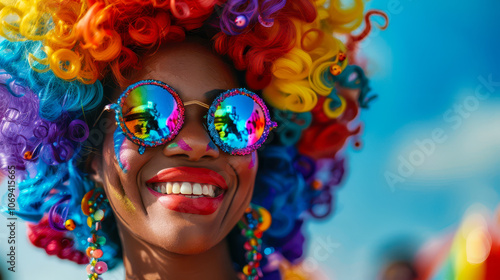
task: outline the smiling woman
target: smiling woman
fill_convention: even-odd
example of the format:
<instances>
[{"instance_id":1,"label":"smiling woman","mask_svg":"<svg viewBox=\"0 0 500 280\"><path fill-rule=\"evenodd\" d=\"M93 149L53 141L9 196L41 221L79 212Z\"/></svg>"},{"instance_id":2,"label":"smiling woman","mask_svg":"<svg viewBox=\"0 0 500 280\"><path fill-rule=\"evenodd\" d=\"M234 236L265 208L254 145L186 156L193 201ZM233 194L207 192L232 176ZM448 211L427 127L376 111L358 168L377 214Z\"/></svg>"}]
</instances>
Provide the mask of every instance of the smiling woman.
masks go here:
<instances>
[{"instance_id":1,"label":"smiling woman","mask_svg":"<svg viewBox=\"0 0 500 280\"><path fill-rule=\"evenodd\" d=\"M143 275L154 271L168 279L183 279L196 278L202 270L213 279L234 279L226 237L237 223L250 203L258 164L250 166L255 150L245 155L232 155L223 151L213 144L208 131L204 127L204 116L208 112L207 108L193 104L185 109L184 121L176 123L182 127L171 142L179 145L159 145L155 147L146 148L143 154L138 153L138 145L127 139L122 142L118 153L120 161L130 167L124 173L114 156L115 138L110 132L105 138L102 150L102 157L96 156L92 163L98 179L104 186L120 229L127 272L134 275ZM150 79L163 81L178 93L182 105L195 100L206 104L213 103L205 93L215 89L230 89L239 87L234 71L206 47L198 42L188 39L184 42L166 46L144 61L144 67L151 71L134 73L132 81ZM143 251L159 256L145 261L138 252ZM203 71L199 65L210 65L212 71ZM193 263L197 263L197 269L191 269ZM169 92L162 92L163 96L168 96Z\"/></svg>"},{"instance_id":2,"label":"smiling woman","mask_svg":"<svg viewBox=\"0 0 500 280\"><path fill-rule=\"evenodd\" d=\"M358 135L361 127L351 128L360 108L370 102L368 82L361 67L356 66L356 46L370 31L369 16L385 14L373 10L363 17L363 2L357 0L345 7L340 1L324 2L267 0L263 1L136 1L24 0L15 2L5 1L0 7L0 33L5 39L0 44L0 65L1 169L6 172L13 165L20 173L18 216L30 222L29 238L34 245L45 249L48 254L87 265L88 279L96 279L123 260L127 279L284 279L292 277L289 264L300 260L304 243L301 226L309 217L322 218L331 214L333 189L340 184L344 173L344 147L349 137ZM349 34L361 25L364 18L366 29L357 37ZM346 36L345 44L333 36L334 32Z\"/></svg>"}]
</instances>

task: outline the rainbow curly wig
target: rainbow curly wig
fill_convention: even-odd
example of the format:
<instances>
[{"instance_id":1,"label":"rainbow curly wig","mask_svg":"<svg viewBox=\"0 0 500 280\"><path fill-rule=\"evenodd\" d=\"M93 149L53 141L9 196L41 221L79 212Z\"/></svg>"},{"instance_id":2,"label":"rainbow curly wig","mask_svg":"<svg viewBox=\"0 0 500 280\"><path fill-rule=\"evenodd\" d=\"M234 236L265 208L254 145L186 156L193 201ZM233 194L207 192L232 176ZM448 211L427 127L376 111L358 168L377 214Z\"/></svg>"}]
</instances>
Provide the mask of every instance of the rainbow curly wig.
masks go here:
<instances>
[{"instance_id":1,"label":"rainbow curly wig","mask_svg":"<svg viewBox=\"0 0 500 280\"><path fill-rule=\"evenodd\" d=\"M182 41L189 34L202 34L209 37L215 52L231 60L234 67L244 73L246 86L257 91L272 108L272 118L280 125L271 134L267 142L258 152L260 162L252 202L269 210L273 222L263 238L264 257L261 263L265 279L283 279L283 273L271 258L294 263L300 260L305 239L302 232L304 221L310 218L324 218L332 212L334 192L344 177L346 146L350 138L358 148L361 126L357 120L359 108L366 108L373 98L362 65L357 65L357 45L371 30L370 16L377 15L383 17L387 27L387 15L377 11L364 12L364 0L354 0L347 6L339 0L78 0L0 0L0 35L4 38L0 43L0 168L4 173L13 165L21 177L18 187L18 216L30 222L28 237L34 245L45 249L47 253L82 264L89 263L85 250L90 232L80 206L81 198L95 186L85 168L86 159L96 149L92 142L92 115L101 110L109 87L127 84L126 72L140 69L141 56L153 52L166 42ZM121 250L112 211L106 211L106 219L102 226L108 241L103 248L105 260L112 269L121 260ZM236 267L245 262L242 251L231 253ZM231 248L242 248L242 241L232 232L229 237L230 242L241 243ZM77 227L69 232L63 222L71 218ZM344 90L360 92L357 94L343 94ZM351 34L363 25L362 31Z\"/></svg>"}]
</instances>

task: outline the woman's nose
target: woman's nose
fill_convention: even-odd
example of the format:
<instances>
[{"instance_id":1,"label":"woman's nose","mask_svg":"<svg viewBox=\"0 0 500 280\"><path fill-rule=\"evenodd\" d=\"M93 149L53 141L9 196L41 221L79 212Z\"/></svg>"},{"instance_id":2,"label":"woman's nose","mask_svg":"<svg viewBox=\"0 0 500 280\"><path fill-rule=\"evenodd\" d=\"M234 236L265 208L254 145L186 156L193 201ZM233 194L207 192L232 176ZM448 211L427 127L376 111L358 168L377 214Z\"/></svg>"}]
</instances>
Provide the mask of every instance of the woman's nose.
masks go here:
<instances>
[{"instance_id":1,"label":"woman's nose","mask_svg":"<svg viewBox=\"0 0 500 280\"><path fill-rule=\"evenodd\" d=\"M215 159L219 157L220 153L219 149L212 142L207 130L205 128L202 123L202 118L199 120L186 118L182 128L181 129L178 134L170 143L166 144L163 150L164 155L171 157L177 156L182 157L187 157L188 160L193 161L198 161L202 159Z\"/></svg>"}]
</instances>

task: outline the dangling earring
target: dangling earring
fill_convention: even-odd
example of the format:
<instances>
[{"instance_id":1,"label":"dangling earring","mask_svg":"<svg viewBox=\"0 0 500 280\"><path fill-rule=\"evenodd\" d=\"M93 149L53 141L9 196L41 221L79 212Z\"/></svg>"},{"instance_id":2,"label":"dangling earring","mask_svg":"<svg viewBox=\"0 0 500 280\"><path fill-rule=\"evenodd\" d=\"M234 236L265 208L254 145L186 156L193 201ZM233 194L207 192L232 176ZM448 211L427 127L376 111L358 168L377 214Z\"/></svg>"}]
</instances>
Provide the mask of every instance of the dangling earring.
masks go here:
<instances>
[{"instance_id":1,"label":"dangling earring","mask_svg":"<svg viewBox=\"0 0 500 280\"><path fill-rule=\"evenodd\" d=\"M87 217L87 224L91 230L91 235L88 239L89 245L86 251L87 256L90 258L90 262L86 269L90 280L103 280L99 275L105 273L108 269L107 264L103 261L98 261L104 255L101 247L105 244L106 240L104 236L98 236L98 232L101 228L105 212L103 203L108 203L108 201L105 197L104 191L102 187L97 187L89 191L82 199L81 206L83 212Z\"/></svg>"},{"instance_id":2,"label":"dangling earring","mask_svg":"<svg viewBox=\"0 0 500 280\"><path fill-rule=\"evenodd\" d=\"M263 276L260 266L260 260L262 259L262 255L260 251L262 242L261 240L263 232L267 230L271 224L271 214L264 208L255 204L251 204L246 210L242 218L238 223L239 228L240 227L242 235L247 238L247 240L244 245L245 252L245 257L248 263L243 268L243 273L246 277L245 280L257 280Z\"/></svg>"}]
</instances>

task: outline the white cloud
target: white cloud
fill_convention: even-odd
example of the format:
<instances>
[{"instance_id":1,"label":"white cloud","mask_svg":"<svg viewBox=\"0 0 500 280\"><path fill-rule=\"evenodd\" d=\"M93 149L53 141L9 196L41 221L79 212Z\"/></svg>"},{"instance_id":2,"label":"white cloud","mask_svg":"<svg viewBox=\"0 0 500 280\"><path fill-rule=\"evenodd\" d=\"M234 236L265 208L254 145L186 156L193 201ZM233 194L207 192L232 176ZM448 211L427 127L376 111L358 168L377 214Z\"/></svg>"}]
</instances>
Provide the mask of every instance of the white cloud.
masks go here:
<instances>
[{"instance_id":1,"label":"white cloud","mask_svg":"<svg viewBox=\"0 0 500 280\"><path fill-rule=\"evenodd\" d=\"M389 163L391 172L404 178L406 182L426 182L432 184L446 183L468 179L482 179L495 176L500 167L500 106L494 106L483 101L476 111L472 111L467 116L462 118L461 122L448 122L441 118L437 120L417 125L412 125L411 129L403 131L401 137L401 145L395 149ZM432 132L437 129L444 133L441 138L442 142L432 140ZM410 166L408 173L402 173L398 170L405 163Z\"/></svg>"}]
</instances>

